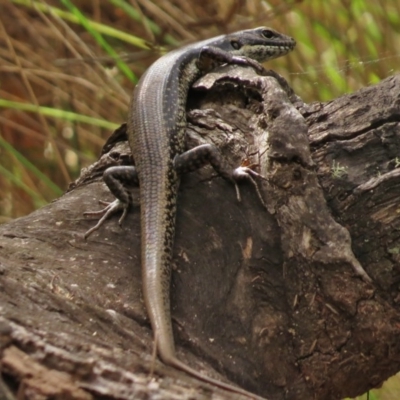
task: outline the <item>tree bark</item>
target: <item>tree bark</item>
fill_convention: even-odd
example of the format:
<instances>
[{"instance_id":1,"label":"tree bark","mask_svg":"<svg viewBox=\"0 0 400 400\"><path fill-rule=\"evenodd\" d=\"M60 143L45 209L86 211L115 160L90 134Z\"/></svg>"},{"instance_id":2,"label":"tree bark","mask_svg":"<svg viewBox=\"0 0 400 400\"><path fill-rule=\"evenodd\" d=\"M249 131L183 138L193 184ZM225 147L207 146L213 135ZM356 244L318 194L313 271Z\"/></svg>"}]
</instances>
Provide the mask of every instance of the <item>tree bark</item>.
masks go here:
<instances>
[{"instance_id":1,"label":"tree bark","mask_svg":"<svg viewBox=\"0 0 400 400\"><path fill-rule=\"evenodd\" d=\"M270 400L335 399L358 395L380 384L400 369L399 259L400 192L400 76L390 77L379 84L326 103L304 104L280 78L257 75L249 68L226 67L205 76L190 92L188 104L188 147L207 142L216 143L233 165L254 165L266 179L255 179L261 195L251 181L240 184L242 201L238 203L233 186L219 177L209 167L183 177L179 196L171 297L174 327L179 359L207 375L230 381ZM82 235L97 221L83 218L83 212L97 209L97 200L113 200L100 177L107 166L132 163L123 125L108 141L98 162L85 170L64 196L38 211L0 227L0 399L157 399L206 399L216 392L221 399L242 398L198 381L152 358L152 334L142 299L141 286L139 208L134 207L120 228L116 216L85 241ZM139 190L133 187L134 198Z\"/></svg>"}]
</instances>

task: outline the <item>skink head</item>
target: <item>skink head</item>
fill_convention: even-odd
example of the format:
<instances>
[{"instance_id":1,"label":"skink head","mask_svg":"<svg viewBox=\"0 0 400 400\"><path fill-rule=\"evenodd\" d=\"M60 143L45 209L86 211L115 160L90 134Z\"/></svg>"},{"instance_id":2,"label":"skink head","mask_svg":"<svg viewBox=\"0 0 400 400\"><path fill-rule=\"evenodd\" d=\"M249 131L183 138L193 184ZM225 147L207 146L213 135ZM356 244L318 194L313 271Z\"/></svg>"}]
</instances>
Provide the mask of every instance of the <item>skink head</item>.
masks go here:
<instances>
[{"instance_id":1,"label":"skink head","mask_svg":"<svg viewBox=\"0 0 400 400\"><path fill-rule=\"evenodd\" d=\"M296 44L294 39L286 35L280 33L268 27L261 27L253 29L245 30L230 34L225 37L225 45L230 49L224 48L236 55L248 57L256 60L262 62L284 55L293 50Z\"/></svg>"}]
</instances>

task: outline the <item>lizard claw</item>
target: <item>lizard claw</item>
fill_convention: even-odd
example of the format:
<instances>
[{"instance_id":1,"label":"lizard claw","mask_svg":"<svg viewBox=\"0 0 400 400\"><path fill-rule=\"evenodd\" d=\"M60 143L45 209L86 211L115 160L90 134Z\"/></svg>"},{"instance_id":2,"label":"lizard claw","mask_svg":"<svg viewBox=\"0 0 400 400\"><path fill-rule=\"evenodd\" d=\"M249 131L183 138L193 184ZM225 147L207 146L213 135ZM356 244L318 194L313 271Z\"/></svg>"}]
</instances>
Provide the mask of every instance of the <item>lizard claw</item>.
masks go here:
<instances>
[{"instance_id":1,"label":"lizard claw","mask_svg":"<svg viewBox=\"0 0 400 400\"><path fill-rule=\"evenodd\" d=\"M83 216L98 216L102 215L102 216L95 226L94 226L84 233L84 238L85 240L95 231L99 229L108 218L112 215L121 210L123 210L123 214L119 220L120 227L127 214L128 206L117 199L112 202L98 201L102 204L107 206L101 210L92 212L84 212Z\"/></svg>"},{"instance_id":2,"label":"lizard claw","mask_svg":"<svg viewBox=\"0 0 400 400\"><path fill-rule=\"evenodd\" d=\"M241 167L243 166L236 168L233 173L233 178L235 182L236 193L237 195L238 201L241 201L239 189L238 185L236 183L237 180L245 178L251 182L255 188L259 199L264 207L267 208L267 206L262 197L259 186L253 177L262 178L260 179L266 180L268 179L248 167Z\"/></svg>"}]
</instances>

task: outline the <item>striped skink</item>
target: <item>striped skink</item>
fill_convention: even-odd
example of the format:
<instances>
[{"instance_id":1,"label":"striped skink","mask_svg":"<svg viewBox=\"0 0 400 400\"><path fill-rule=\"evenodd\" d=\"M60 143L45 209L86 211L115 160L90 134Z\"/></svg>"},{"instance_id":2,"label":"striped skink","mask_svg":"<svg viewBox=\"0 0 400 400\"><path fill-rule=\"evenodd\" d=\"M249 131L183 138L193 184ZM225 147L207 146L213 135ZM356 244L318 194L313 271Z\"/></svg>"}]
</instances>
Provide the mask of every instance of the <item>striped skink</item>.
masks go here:
<instances>
[{"instance_id":1,"label":"striped skink","mask_svg":"<svg viewBox=\"0 0 400 400\"><path fill-rule=\"evenodd\" d=\"M242 389L205 376L177 359L175 350L170 311L170 282L172 253L174 237L177 193L181 174L201 167L208 163L224 178L235 183L241 177L256 173L249 169L241 167L232 171L221 157L216 147L210 144L202 145L185 152L186 103L189 87L200 77L212 69L223 64L233 64L249 66L262 74L264 70L260 63L286 54L295 48L295 42L292 38L265 27L261 27L220 36L192 44L171 52L158 59L143 75L134 91L127 124L128 138L136 166L121 166L108 168L104 174L104 180L117 199L101 211L85 213L87 215L103 215L98 224L85 233L86 238L94 231L112 214L119 210L123 211L120 224L132 202L126 183L140 184L141 230L141 257L144 300L154 334L157 351L162 361L204 381L233 392L255 397Z\"/></svg>"}]
</instances>

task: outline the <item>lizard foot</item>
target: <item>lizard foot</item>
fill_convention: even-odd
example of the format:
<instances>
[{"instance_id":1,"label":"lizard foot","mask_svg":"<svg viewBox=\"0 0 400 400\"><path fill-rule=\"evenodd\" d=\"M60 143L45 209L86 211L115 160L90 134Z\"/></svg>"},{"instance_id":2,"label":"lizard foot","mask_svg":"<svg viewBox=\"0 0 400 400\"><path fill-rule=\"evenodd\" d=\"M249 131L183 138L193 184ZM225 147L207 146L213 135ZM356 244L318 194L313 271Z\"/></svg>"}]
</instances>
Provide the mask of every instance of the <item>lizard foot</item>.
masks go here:
<instances>
[{"instance_id":1,"label":"lizard foot","mask_svg":"<svg viewBox=\"0 0 400 400\"><path fill-rule=\"evenodd\" d=\"M112 202L99 201L99 203L106 206L106 207L101 210L97 211L89 212L84 212L83 216L102 216L97 223L97 224L87 231L86 231L84 235L84 239L87 239L92 233L100 228L107 219L114 214L122 210L123 211L122 215L119 220L119 225L121 226L123 221L126 217L129 206L121 202L121 201L117 199Z\"/></svg>"},{"instance_id":2,"label":"lizard foot","mask_svg":"<svg viewBox=\"0 0 400 400\"><path fill-rule=\"evenodd\" d=\"M268 179L256 172L252 169L248 167L245 167L241 166L237 168L236 168L233 173L233 178L235 182L235 185L236 193L238 201L241 201L241 198L239 188L236 182L237 180L245 178L246 179L250 181L255 188L259 199L264 207L267 208L267 206L262 197L259 186L255 180L254 177L260 178L264 180Z\"/></svg>"}]
</instances>

